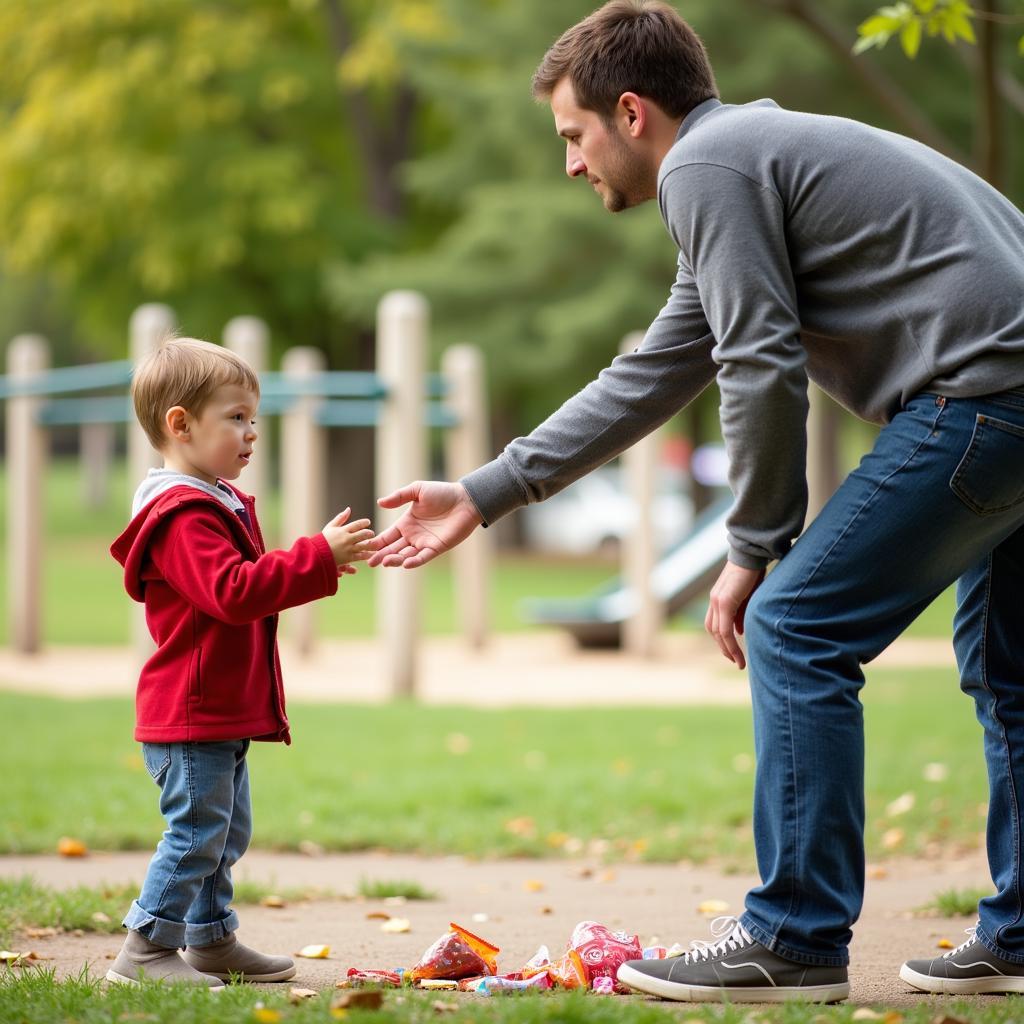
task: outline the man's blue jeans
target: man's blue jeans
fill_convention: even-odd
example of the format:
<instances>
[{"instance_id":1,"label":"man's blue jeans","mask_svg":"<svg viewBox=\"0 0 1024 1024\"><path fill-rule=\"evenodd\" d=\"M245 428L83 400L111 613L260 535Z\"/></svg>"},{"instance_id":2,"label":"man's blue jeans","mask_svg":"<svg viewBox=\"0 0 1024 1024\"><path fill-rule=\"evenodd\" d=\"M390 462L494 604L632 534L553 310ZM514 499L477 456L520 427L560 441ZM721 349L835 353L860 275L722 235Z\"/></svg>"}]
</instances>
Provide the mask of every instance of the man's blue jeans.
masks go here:
<instances>
[{"instance_id":1,"label":"man's blue jeans","mask_svg":"<svg viewBox=\"0 0 1024 1024\"><path fill-rule=\"evenodd\" d=\"M977 937L986 947L1008 960L1024 964L1024 911L1021 868L1024 797L1024 388L971 400L918 395L882 430L874 447L752 597L745 617L757 763L753 828L762 885L749 893L742 922L755 939L781 955L807 964L844 965L852 926L860 912L864 885L862 665L880 654L945 587L958 580L953 639L963 690L975 699L991 786L986 845L997 894L981 901ZM921 705L921 728L928 729L928 708Z\"/></svg>"},{"instance_id":2,"label":"man's blue jeans","mask_svg":"<svg viewBox=\"0 0 1024 1024\"><path fill-rule=\"evenodd\" d=\"M252 823L246 755L249 745L247 740L187 743L143 743L143 756L147 770L161 788L160 808L168 826L150 864L142 890L122 924L136 930L161 947L207 946L238 928L237 915L229 908L233 893L231 869L245 851L250 840Z\"/></svg>"}]
</instances>

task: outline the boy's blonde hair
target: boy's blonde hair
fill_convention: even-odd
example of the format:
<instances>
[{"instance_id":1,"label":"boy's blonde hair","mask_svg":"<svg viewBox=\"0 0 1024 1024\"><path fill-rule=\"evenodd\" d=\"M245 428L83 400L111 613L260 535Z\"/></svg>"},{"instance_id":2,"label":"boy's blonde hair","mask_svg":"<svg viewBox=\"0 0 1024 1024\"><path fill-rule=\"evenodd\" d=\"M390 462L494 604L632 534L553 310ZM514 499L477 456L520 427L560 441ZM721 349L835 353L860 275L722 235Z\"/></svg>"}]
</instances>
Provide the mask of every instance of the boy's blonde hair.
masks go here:
<instances>
[{"instance_id":1,"label":"boy's blonde hair","mask_svg":"<svg viewBox=\"0 0 1024 1024\"><path fill-rule=\"evenodd\" d=\"M136 415L150 442L158 450L162 450L167 440L164 430L166 412L176 406L181 406L194 416L198 416L217 388L226 385L238 385L252 391L258 400L260 393L258 377L251 367L240 357L228 349L194 338L182 338L170 336L162 342L159 348L136 367L132 377L131 395Z\"/></svg>"}]
</instances>

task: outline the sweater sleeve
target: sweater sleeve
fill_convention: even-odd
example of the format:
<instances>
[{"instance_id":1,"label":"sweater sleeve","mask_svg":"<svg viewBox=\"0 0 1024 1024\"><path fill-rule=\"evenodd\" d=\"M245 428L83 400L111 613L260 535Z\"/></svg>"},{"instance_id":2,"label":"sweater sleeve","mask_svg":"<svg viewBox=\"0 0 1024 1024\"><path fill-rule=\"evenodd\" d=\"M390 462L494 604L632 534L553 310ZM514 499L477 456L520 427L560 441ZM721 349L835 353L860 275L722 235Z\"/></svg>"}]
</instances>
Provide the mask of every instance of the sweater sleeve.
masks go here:
<instances>
[{"instance_id":1,"label":"sweater sleeve","mask_svg":"<svg viewBox=\"0 0 1024 1024\"><path fill-rule=\"evenodd\" d=\"M153 562L168 584L207 614L228 624L243 624L336 593L338 586L337 566L329 546L322 534L301 538L288 550L272 550L251 561L246 559L236 545L229 526L217 512L211 509L188 508L172 515L164 528L155 534L150 548Z\"/></svg>"},{"instance_id":2,"label":"sweater sleeve","mask_svg":"<svg viewBox=\"0 0 1024 1024\"><path fill-rule=\"evenodd\" d=\"M667 225L681 251L689 259L715 342L712 356L720 368L717 377L721 398L721 426L730 462L729 479L736 501L728 521L732 563L758 569L785 553L802 528L807 509L806 454L807 382L795 286L786 243L782 201L776 192L730 168L709 164L690 164L672 169L662 182L661 203Z\"/></svg>"},{"instance_id":3,"label":"sweater sleeve","mask_svg":"<svg viewBox=\"0 0 1024 1024\"><path fill-rule=\"evenodd\" d=\"M714 378L715 367L710 355L713 342L693 277L682 260L667 302L635 351L618 356L597 378L565 403L529 435L513 440L497 458L461 479L486 524L490 524L522 505L542 501L611 459L662 424L702 392Z\"/></svg>"}]
</instances>

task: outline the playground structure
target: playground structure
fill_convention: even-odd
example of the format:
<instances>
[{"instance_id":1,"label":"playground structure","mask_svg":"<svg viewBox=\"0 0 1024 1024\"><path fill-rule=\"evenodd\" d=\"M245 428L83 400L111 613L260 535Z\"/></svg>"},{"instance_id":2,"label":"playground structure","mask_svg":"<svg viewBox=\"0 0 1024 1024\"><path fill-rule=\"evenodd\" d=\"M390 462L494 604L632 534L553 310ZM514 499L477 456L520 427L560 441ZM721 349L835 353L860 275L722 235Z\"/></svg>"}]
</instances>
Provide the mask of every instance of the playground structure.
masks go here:
<instances>
[{"instance_id":1,"label":"playground structure","mask_svg":"<svg viewBox=\"0 0 1024 1024\"><path fill-rule=\"evenodd\" d=\"M383 495L427 474L427 430L432 427L444 429L445 476L455 480L491 458L483 363L478 348L454 345L443 354L440 375L425 374L429 311L425 298L413 292L391 292L378 305L376 372L329 372L319 349L298 346L285 352L279 373L267 371L269 331L258 317L236 317L225 326L223 343L248 361L261 376L261 416L280 415L280 478L285 539L318 531L326 520L326 430L331 427L372 426L375 430L375 493ZM50 370L47 342L35 334L16 337L8 347L7 378L0 377L0 399L7 403L9 637L12 649L28 655L41 647L42 488L51 426L79 426L86 483L100 491L108 474L115 423L127 424L129 480L139 481L159 460L133 416L125 390L134 364L152 351L175 325L172 310L160 304L140 306L130 320L130 360ZM621 647L632 654L648 658L657 654L657 637L666 618L705 593L727 558L726 501L709 510L680 544L659 559L652 516L661 436L657 430L621 455L627 487L639 510L635 534L621 547L621 576L585 599L533 603L528 612L534 620L567 629L582 646ZM398 697L415 694L420 623L420 573L382 569L378 583L377 631L388 692ZM471 647L483 647L488 635L489 533L480 529L451 553L461 634ZM830 495L838 482L837 434L838 409L812 386L808 432L809 521ZM291 608L283 617L288 635L301 654L312 655L316 643L313 607ZM259 502L266 496L268 456L253 461L242 484ZM153 648L139 605L133 609L133 640L140 660ZM381 530L398 518L401 510L376 510L375 526ZM626 336L621 351L631 351L642 341L642 331Z\"/></svg>"},{"instance_id":2,"label":"playground structure","mask_svg":"<svg viewBox=\"0 0 1024 1024\"><path fill-rule=\"evenodd\" d=\"M445 472L455 479L489 459L483 360L478 349L468 345L451 346L443 355L440 375L425 374L429 308L421 295L399 291L384 296L377 310L377 372L327 372L321 351L303 346L285 352L279 373L267 372L269 331L261 319L236 317L225 328L223 342L256 368L261 380L260 414L281 416L280 457L284 534L288 539L319 531L326 521L326 431L328 427L373 426L376 434L375 488L380 495L427 475L428 428L444 429ZM7 348L7 378L0 378L0 399L6 399L9 635L12 648L27 655L41 650L43 486L51 426L79 426L87 479L101 482L113 449L113 425L127 423L129 480L139 481L160 461L135 419L127 395L108 393L128 387L132 366L154 350L176 325L168 306L147 303L130 318L130 360L50 369L47 340L37 335L19 335ZM420 630L420 573L393 571L379 573L377 627L389 692L403 697L415 693L417 643ZM483 646L488 635L488 533L479 530L452 553L461 630L470 646ZM313 653L316 637L312 605L290 609L282 617L292 642L305 656ZM260 502L267 494L267 454L251 464L241 485ZM141 660L153 649L140 605L133 608L133 641ZM401 511L377 509L374 523L379 530L392 523Z\"/></svg>"}]
</instances>

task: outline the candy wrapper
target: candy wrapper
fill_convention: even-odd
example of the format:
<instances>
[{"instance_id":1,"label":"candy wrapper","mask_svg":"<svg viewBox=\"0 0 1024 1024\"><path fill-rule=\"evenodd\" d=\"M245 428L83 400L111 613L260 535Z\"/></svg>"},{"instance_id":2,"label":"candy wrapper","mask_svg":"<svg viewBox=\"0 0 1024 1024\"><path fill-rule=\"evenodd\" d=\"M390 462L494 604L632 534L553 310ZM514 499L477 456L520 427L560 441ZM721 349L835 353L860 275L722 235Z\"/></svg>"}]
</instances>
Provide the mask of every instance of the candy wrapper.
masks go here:
<instances>
[{"instance_id":1,"label":"candy wrapper","mask_svg":"<svg viewBox=\"0 0 1024 1024\"><path fill-rule=\"evenodd\" d=\"M481 995L488 996L498 993L531 989L536 990L543 990L550 989L553 985L551 977L544 971L528 978L518 977L514 975L508 975L482 978L477 980L471 990Z\"/></svg>"},{"instance_id":2,"label":"candy wrapper","mask_svg":"<svg viewBox=\"0 0 1024 1024\"><path fill-rule=\"evenodd\" d=\"M400 987L402 983L402 976L400 972L381 970L362 970L355 968L350 968L347 973L347 984L352 987L357 987L365 985L378 985L384 987Z\"/></svg>"},{"instance_id":3,"label":"candy wrapper","mask_svg":"<svg viewBox=\"0 0 1024 1024\"><path fill-rule=\"evenodd\" d=\"M585 975L584 984L596 988L595 981L602 978L610 978L615 992L628 993L628 988L617 983L616 977L619 966L629 960L643 959L643 949L637 936L631 936L623 932L613 932L597 922L583 921L576 926L571 937L569 953L577 953ZM606 987L606 983L602 982L602 988Z\"/></svg>"},{"instance_id":4,"label":"candy wrapper","mask_svg":"<svg viewBox=\"0 0 1024 1024\"><path fill-rule=\"evenodd\" d=\"M456 980L473 976L489 976L497 974L497 960L498 948L452 922L451 930L443 935L423 953L419 961L408 973L408 977L414 982L424 979Z\"/></svg>"}]
</instances>

